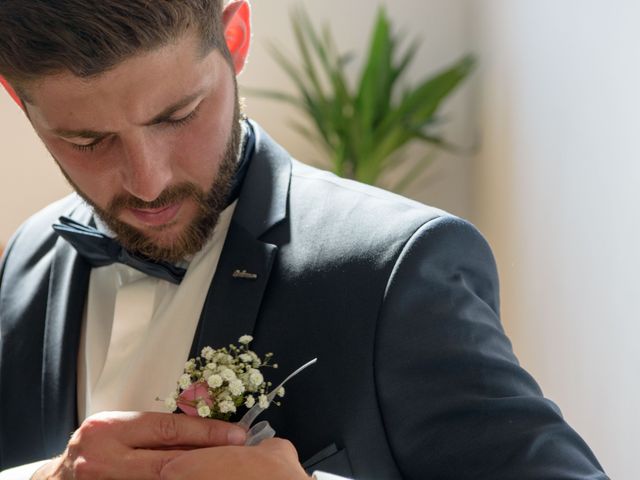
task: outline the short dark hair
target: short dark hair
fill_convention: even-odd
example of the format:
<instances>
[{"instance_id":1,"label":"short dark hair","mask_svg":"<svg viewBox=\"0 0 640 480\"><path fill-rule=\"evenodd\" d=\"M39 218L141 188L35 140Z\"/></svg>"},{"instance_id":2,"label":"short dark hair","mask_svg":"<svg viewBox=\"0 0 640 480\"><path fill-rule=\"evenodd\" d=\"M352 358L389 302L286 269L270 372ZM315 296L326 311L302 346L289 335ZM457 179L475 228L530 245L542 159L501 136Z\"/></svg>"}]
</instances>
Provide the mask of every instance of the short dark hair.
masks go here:
<instances>
[{"instance_id":1,"label":"short dark hair","mask_svg":"<svg viewBox=\"0 0 640 480\"><path fill-rule=\"evenodd\" d=\"M47 75L68 71L79 77L91 77L105 72L128 58L140 53L150 51L171 43L195 27L200 37L203 55L217 47L229 61L230 57L226 44L221 20L224 0L0 0L0 73L20 92L22 84Z\"/></svg>"}]
</instances>

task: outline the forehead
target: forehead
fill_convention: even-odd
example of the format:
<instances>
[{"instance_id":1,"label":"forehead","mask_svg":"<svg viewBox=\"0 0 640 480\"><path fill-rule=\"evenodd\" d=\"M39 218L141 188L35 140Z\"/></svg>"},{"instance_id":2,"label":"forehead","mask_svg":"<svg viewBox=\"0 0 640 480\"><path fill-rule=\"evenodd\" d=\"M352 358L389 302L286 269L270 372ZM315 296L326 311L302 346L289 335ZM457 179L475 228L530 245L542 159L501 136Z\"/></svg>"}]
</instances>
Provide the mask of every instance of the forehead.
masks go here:
<instances>
[{"instance_id":1,"label":"forehead","mask_svg":"<svg viewBox=\"0 0 640 480\"><path fill-rule=\"evenodd\" d=\"M132 121L146 116L151 112L161 110L170 103L197 89L210 87L222 73L229 70L220 52L214 50L203 56L199 39L193 35L186 35L175 42L125 60L111 69L95 77L82 78L66 72L45 77L25 86L29 97L28 108L31 116L46 124L79 120L86 121L90 119L95 123L127 120Z\"/></svg>"}]
</instances>

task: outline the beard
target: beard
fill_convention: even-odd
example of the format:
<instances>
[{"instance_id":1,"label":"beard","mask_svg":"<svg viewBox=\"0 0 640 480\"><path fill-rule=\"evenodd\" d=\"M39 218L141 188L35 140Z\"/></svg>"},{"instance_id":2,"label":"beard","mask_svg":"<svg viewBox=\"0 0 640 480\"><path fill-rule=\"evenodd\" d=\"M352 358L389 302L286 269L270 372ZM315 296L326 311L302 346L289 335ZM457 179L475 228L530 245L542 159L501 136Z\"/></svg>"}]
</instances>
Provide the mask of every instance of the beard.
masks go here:
<instances>
[{"instance_id":1,"label":"beard","mask_svg":"<svg viewBox=\"0 0 640 480\"><path fill-rule=\"evenodd\" d=\"M237 168L242 136L241 118L239 104L236 100L230 136L219 164L218 172L207 192L192 182L184 182L168 187L153 201L147 202L129 194L122 194L114 197L104 209L96 205L69 177L61 167L63 174L74 189L94 210L97 215L115 235L116 240L128 251L154 260L175 263L201 250L210 238L228 201ZM140 230L118 219L120 212L125 209L159 209L186 200L191 200L197 205L197 212L192 221L168 245L162 245ZM167 226L154 229L161 232Z\"/></svg>"}]
</instances>

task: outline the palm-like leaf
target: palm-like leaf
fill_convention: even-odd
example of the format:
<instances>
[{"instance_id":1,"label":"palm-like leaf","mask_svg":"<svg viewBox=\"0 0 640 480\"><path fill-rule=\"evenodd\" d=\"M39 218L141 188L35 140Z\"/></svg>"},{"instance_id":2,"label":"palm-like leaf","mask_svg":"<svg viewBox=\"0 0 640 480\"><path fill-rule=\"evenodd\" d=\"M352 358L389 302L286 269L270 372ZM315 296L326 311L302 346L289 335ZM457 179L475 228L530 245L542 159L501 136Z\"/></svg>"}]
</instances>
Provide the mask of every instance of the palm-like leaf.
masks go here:
<instances>
[{"instance_id":1,"label":"palm-like leaf","mask_svg":"<svg viewBox=\"0 0 640 480\"><path fill-rule=\"evenodd\" d=\"M296 123L296 130L319 141L328 153L336 173L370 183L376 183L387 168L398 163L402 149L414 141L425 142L439 148L452 148L433 131L437 114L443 101L468 77L474 66L474 57L466 56L440 72L401 92L400 88L404 75L414 59L420 42L414 41L403 51L399 52L400 38L393 34L392 27L384 8L380 8L375 22L365 63L354 91L350 89L345 69L352 55L339 53L328 26L317 32L305 10L297 9L292 14L291 20L300 58L299 66L274 45L270 45L270 54L292 80L297 91L296 95L272 90L252 90L251 92L272 99L289 103L305 115L313 129ZM434 159L430 155L415 165L397 186L404 187Z\"/></svg>"}]
</instances>

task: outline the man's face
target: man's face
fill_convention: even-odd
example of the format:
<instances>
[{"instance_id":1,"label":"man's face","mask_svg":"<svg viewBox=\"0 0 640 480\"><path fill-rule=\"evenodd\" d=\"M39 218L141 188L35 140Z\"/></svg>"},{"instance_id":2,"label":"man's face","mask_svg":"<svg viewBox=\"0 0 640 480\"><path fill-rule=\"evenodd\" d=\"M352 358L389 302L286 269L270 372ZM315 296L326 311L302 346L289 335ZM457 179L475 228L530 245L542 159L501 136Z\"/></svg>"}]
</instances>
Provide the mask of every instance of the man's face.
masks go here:
<instances>
[{"instance_id":1,"label":"man's face","mask_svg":"<svg viewBox=\"0 0 640 480\"><path fill-rule=\"evenodd\" d=\"M234 172L240 138L240 128L236 84L232 70L219 51L214 50L205 57L200 56L199 41L195 36L186 35L175 43L125 61L113 69L94 78L83 79L68 73L49 76L26 87L32 103L27 104L27 111L36 131L72 185L96 210L126 248L159 259L174 261L200 250L210 235L224 204Z\"/></svg>"}]
</instances>

